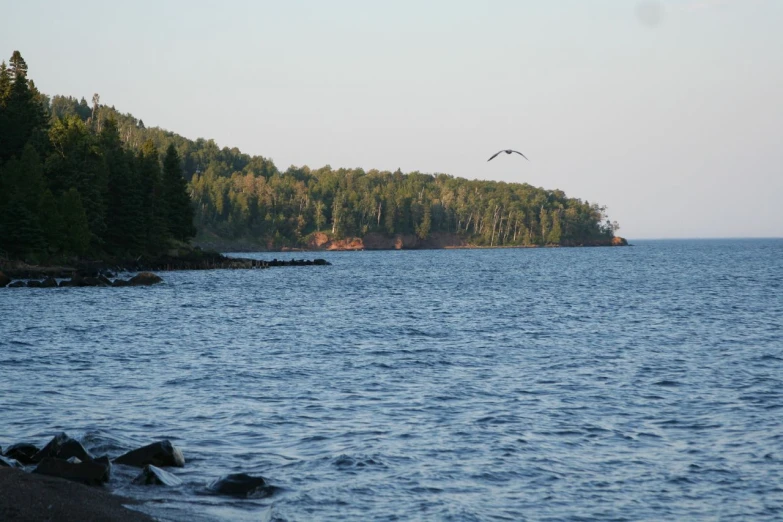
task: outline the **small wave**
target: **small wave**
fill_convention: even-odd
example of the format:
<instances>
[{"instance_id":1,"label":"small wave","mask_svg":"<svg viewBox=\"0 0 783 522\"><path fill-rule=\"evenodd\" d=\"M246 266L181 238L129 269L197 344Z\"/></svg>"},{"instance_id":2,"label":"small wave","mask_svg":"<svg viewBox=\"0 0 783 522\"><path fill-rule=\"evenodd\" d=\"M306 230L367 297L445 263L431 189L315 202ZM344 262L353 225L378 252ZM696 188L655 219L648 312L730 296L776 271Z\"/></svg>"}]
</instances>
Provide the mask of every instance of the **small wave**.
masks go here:
<instances>
[{"instance_id":1,"label":"small wave","mask_svg":"<svg viewBox=\"0 0 783 522\"><path fill-rule=\"evenodd\" d=\"M373 467L378 467L385 468L387 467L385 463L377 457L361 456L355 457L343 454L333 459L333 465L338 468L344 469L348 468L351 469Z\"/></svg>"},{"instance_id":2,"label":"small wave","mask_svg":"<svg viewBox=\"0 0 783 522\"><path fill-rule=\"evenodd\" d=\"M672 380L663 380L653 383L653 384L657 386L670 387L678 387L682 385L680 382Z\"/></svg>"}]
</instances>

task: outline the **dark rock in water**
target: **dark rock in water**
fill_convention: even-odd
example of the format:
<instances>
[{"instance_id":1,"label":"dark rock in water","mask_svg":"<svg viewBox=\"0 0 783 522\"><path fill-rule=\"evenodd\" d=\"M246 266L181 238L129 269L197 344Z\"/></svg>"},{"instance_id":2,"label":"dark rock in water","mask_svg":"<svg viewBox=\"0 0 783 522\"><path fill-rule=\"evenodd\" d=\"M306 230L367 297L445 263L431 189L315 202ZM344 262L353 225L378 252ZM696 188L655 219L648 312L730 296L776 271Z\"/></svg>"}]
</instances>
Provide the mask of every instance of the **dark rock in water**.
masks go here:
<instances>
[{"instance_id":1,"label":"dark rock in water","mask_svg":"<svg viewBox=\"0 0 783 522\"><path fill-rule=\"evenodd\" d=\"M27 287L35 288L39 288L42 287L42 281L34 280L31 280L27 281Z\"/></svg>"},{"instance_id":2,"label":"dark rock in water","mask_svg":"<svg viewBox=\"0 0 783 522\"><path fill-rule=\"evenodd\" d=\"M55 458L45 458L39 464L33 472L34 473L53 476L90 485L99 485L108 481L110 476L111 466L107 458L96 459L90 462L73 463L63 460Z\"/></svg>"},{"instance_id":3,"label":"dark rock in water","mask_svg":"<svg viewBox=\"0 0 783 522\"><path fill-rule=\"evenodd\" d=\"M77 441L71 438L64 432L55 436L45 447L32 457L33 462L38 462L46 458L56 458L66 460L72 457L76 457L82 462L88 462L93 460L92 455Z\"/></svg>"},{"instance_id":4,"label":"dark rock in water","mask_svg":"<svg viewBox=\"0 0 783 522\"><path fill-rule=\"evenodd\" d=\"M161 278L155 274L150 272L141 272L129 280L130 286L147 286L163 282Z\"/></svg>"},{"instance_id":5,"label":"dark rock in water","mask_svg":"<svg viewBox=\"0 0 783 522\"><path fill-rule=\"evenodd\" d=\"M183 467L185 463L184 457L180 449L172 445L171 441L163 440L129 452L113 460L115 463L138 467L143 467L150 464L160 467L169 466Z\"/></svg>"},{"instance_id":6,"label":"dark rock in water","mask_svg":"<svg viewBox=\"0 0 783 522\"><path fill-rule=\"evenodd\" d=\"M44 288L53 288L58 286L56 279L52 277L48 277L41 282L41 287Z\"/></svg>"},{"instance_id":7,"label":"dark rock in water","mask_svg":"<svg viewBox=\"0 0 783 522\"><path fill-rule=\"evenodd\" d=\"M77 458L82 462L88 462L93 460L93 456L77 441L73 439L69 439L64 442L55 456L58 458L66 460L73 457Z\"/></svg>"},{"instance_id":8,"label":"dark rock in water","mask_svg":"<svg viewBox=\"0 0 783 522\"><path fill-rule=\"evenodd\" d=\"M182 481L174 475L153 465L147 465L137 477L133 479L133 484L144 485L163 485L171 487L177 486L182 484Z\"/></svg>"},{"instance_id":9,"label":"dark rock in water","mask_svg":"<svg viewBox=\"0 0 783 522\"><path fill-rule=\"evenodd\" d=\"M27 285L24 281L18 280L14 281L7 285L8 288L15 288L26 287Z\"/></svg>"},{"instance_id":10,"label":"dark rock in water","mask_svg":"<svg viewBox=\"0 0 783 522\"><path fill-rule=\"evenodd\" d=\"M114 273L110 271L105 271L103 275L103 277L108 278L112 278L116 277Z\"/></svg>"},{"instance_id":11,"label":"dark rock in water","mask_svg":"<svg viewBox=\"0 0 783 522\"><path fill-rule=\"evenodd\" d=\"M313 264L316 265L330 265L330 263L323 259L319 259L321 258L313 260Z\"/></svg>"},{"instance_id":12,"label":"dark rock in water","mask_svg":"<svg viewBox=\"0 0 783 522\"><path fill-rule=\"evenodd\" d=\"M64 280L59 283L59 287L77 287L84 286L82 283L82 276L78 274L73 274L69 280Z\"/></svg>"},{"instance_id":13,"label":"dark rock in water","mask_svg":"<svg viewBox=\"0 0 783 522\"><path fill-rule=\"evenodd\" d=\"M123 287L130 286L130 282L128 280L118 279L120 278L113 280L112 285L114 287Z\"/></svg>"},{"instance_id":14,"label":"dark rock in water","mask_svg":"<svg viewBox=\"0 0 783 522\"><path fill-rule=\"evenodd\" d=\"M112 281L106 277L106 276L102 274L98 276L98 280L103 284L100 286L112 286Z\"/></svg>"},{"instance_id":15,"label":"dark rock in water","mask_svg":"<svg viewBox=\"0 0 783 522\"><path fill-rule=\"evenodd\" d=\"M53 438L47 445L32 457L33 462L39 462L46 458L56 458L63 444L67 442L71 438L64 432L62 432L53 437Z\"/></svg>"},{"instance_id":16,"label":"dark rock in water","mask_svg":"<svg viewBox=\"0 0 783 522\"><path fill-rule=\"evenodd\" d=\"M32 444L26 443L18 443L6 448L4 455L5 457L17 460L23 464L29 464L34 463L33 458L39 451L39 448Z\"/></svg>"},{"instance_id":17,"label":"dark rock in water","mask_svg":"<svg viewBox=\"0 0 783 522\"><path fill-rule=\"evenodd\" d=\"M79 286L86 287L97 287L108 286L103 280L98 277L93 277L85 277L80 280Z\"/></svg>"},{"instance_id":18,"label":"dark rock in water","mask_svg":"<svg viewBox=\"0 0 783 522\"><path fill-rule=\"evenodd\" d=\"M8 457L0 456L0 467L22 468L22 464L18 461L14 459Z\"/></svg>"},{"instance_id":19,"label":"dark rock in water","mask_svg":"<svg viewBox=\"0 0 783 522\"><path fill-rule=\"evenodd\" d=\"M0 288L7 286L11 281L11 279L2 272L0 272Z\"/></svg>"},{"instance_id":20,"label":"dark rock in water","mask_svg":"<svg viewBox=\"0 0 783 522\"><path fill-rule=\"evenodd\" d=\"M268 484L263 477L254 477L244 473L237 473L224 476L209 484L208 488L211 492L223 495L242 497L264 498L273 495L277 488Z\"/></svg>"}]
</instances>

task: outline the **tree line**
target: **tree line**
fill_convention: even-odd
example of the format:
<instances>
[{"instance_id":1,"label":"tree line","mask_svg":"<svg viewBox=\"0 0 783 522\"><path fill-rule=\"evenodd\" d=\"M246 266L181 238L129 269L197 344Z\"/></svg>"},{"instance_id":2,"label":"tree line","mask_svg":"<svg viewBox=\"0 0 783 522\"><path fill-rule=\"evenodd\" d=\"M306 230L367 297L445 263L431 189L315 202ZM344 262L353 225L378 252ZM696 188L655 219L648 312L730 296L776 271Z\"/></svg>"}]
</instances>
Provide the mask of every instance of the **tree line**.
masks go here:
<instances>
[{"instance_id":1,"label":"tree line","mask_svg":"<svg viewBox=\"0 0 783 522\"><path fill-rule=\"evenodd\" d=\"M33 261L102 256L123 257L158 254L179 241L188 241L195 235L194 216L180 157L175 147L168 147L163 154L149 138L135 148L121 138L117 121L109 116L100 120L97 113L99 100L96 95L92 108L81 103L73 113L62 113L58 108L62 97L51 100L40 92L28 75L28 66L19 52L15 51L9 61L0 63L0 257Z\"/></svg>"},{"instance_id":2,"label":"tree line","mask_svg":"<svg viewBox=\"0 0 783 522\"><path fill-rule=\"evenodd\" d=\"M112 118L117 122L121 137L128 146L136 148L148 140L161 150L173 145L182 159L190 196L194 205L197 241L217 238L271 249L306 246L313 232L323 232L336 239L378 233L386 235L414 234L423 240L436 233L456 234L471 244L491 246L580 245L610 240L619 226L608 219L605 207L569 197L562 191L539 188L526 184L471 180L440 174L409 173L324 167L317 169L293 166L281 172L268 157L246 155L236 148L220 147L212 140L191 140L159 128L149 128L139 119L106 106L97 106L97 113L101 119ZM55 96L52 105L56 114L89 116L87 101Z\"/></svg>"},{"instance_id":3,"label":"tree line","mask_svg":"<svg viewBox=\"0 0 783 522\"><path fill-rule=\"evenodd\" d=\"M67 96L46 97L37 91L19 54L15 52L8 68L4 65L0 74L0 208L0 247L11 255L108 253L118 255L158 252L174 241L215 239L250 242L265 248L305 246L313 233L323 232L335 239L377 233L386 235L414 234L423 240L437 233L455 234L472 244L491 246L514 245L578 245L611 239L618 227L607 218L605 207L532 185L463 179L444 174L406 173L373 170L291 167L282 172L267 158L245 154L235 148L220 147L212 140L191 140L156 127L147 128L141 120L100 103L98 94L91 102Z\"/></svg>"}]
</instances>

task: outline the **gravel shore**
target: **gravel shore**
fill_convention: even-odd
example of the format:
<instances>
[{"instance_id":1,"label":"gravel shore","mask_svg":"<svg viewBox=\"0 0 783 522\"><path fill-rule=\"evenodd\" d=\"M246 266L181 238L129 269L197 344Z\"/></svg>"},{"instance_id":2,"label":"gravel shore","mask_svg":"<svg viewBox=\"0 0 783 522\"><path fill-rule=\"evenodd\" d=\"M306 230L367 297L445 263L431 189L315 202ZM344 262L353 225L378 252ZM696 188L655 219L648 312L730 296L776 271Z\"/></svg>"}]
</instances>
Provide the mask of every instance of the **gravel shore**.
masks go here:
<instances>
[{"instance_id":1,"label":"gravel shore","mask_svg":"<svg viewBox=\"0 0 783 522\"><path fill-rule=\"evenodd\" d=\"M130 499L113 495L100 489L57 478L34 474L11 468L0 468L0 520L11 522L78 522L154 522L153 518L125 507L137 503Z\"/></svg>"}]
</instances>

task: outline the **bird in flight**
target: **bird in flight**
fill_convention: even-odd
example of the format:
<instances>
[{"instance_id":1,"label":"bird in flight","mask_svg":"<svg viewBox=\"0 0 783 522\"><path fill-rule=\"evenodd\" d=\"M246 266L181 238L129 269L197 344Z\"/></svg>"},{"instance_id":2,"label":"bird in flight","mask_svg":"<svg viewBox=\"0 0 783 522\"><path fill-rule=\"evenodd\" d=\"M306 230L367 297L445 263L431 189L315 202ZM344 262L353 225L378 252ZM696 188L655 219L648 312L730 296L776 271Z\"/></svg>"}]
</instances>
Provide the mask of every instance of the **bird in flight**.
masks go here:
<instances>
[{"instance_id":1,"label":"bird in flight","mask_svg":"<svg viewBox=\"0 0 783 522\"><path fill-rule=\"evenodd\" d=\"M510 149L504 149L506 150L501 150L496 153L490 157L487 161L491 161L493 159L501 153L504 152L507 154L516 153L520 155L529 161L529 160L525 155L520 152Z\"/></svg>"}]
</instances>

